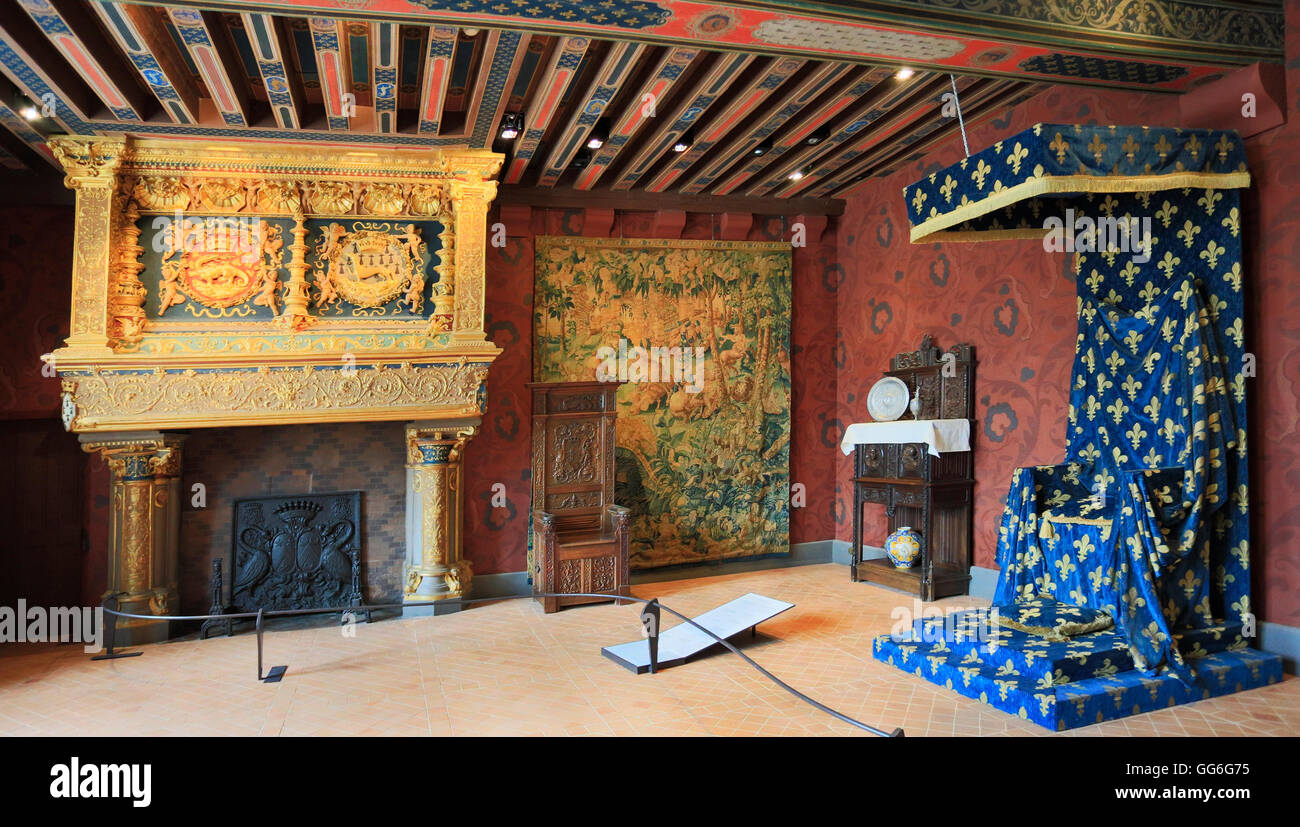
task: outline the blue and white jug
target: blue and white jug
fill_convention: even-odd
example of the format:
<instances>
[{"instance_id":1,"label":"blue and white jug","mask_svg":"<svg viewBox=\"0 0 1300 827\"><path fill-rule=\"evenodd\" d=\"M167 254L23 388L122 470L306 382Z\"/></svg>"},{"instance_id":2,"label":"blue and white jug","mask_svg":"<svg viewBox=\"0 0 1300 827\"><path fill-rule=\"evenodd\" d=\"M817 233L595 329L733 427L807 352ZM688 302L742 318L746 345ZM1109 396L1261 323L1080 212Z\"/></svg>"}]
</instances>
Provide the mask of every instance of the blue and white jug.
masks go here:
<instances>
[{"instance_id":1,"label":"blue and white jug","mask_svg":"<svg viewBox=\"0 0 1300 827\"><path fill-rule=\"evenodd\" d=\"M886 541L885 548L888 558L895 567L902 568L909 568L918 564L921 554L921 539L919 533L909 526L903 526L890 533Z\"/></svg>"}]
</instances>

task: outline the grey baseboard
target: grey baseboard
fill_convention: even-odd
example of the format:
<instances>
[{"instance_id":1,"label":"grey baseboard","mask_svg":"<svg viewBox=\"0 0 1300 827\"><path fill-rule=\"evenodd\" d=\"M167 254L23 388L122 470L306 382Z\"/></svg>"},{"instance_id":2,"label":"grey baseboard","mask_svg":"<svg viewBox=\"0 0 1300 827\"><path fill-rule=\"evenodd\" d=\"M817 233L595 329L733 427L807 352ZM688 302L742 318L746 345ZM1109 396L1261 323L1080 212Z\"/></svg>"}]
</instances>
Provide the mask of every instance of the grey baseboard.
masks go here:
<instances>
[{"instance_id":1,"label":"grey baseboard","mask_svg":"<svg viewBox=\"0 0 1300 827\"><path fill-rule=\"evenodd\" d=\"M685 564L631 572L631 584L649 583L717 576L773 569L838 562L848 563L848 543L836 540L823 540L791 544L789 554L781 553L720 562ZM843 546L842 561L837 546L841 542Z\"/></svg>"},{"instance_id":2,"label":"grey baseboard","mask_svg":"<svg viewBox=\"0 0 1300 827\"><path fill-rule=\"evenodd\" d=\"M999 570L977 566L972 566L970 570L971 578L968 592L970 596L985 599L992 601L994 597L999 576Z\"/></svg>"},{"instance_id":3,"label":"grey baseboard","mask_svg":"<svg viewBox=\"0 0 1300 827\"><path fill-rule=\"evenodd\" d=\"M1261 623L1257 643L1260 649L1281 656L1283 660L1284 670L1292 675L1297 674L1297 665L1300 661L1300 628L1265 621Z\"/></svg>"},{"instance_id":4,"label":"grey baseboard","mask_svg":"<svg viewBox=\"0 0 1300 827\"><path fill-rule=\"evenodd\" d=\"M513 572L474 576L471 583L471 598L489 598L527 595L531 593L526 570Z\"/></svg>"}]
</instances>

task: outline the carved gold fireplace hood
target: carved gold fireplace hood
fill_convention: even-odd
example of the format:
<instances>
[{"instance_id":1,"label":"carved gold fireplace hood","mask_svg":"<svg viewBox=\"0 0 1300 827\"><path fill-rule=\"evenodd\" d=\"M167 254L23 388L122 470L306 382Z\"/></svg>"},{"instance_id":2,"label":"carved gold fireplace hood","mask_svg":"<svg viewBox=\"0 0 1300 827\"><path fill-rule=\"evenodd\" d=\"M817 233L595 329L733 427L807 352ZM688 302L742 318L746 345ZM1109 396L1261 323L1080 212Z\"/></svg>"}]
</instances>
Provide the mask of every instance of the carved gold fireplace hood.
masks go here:
<instances>
[{"instance_id":1,"label":"carved gold fireplace hood","mask_svg":"<svg viewBox=\"0 0 1300 827\"><path fill-rule=\"evenodd\" d=\"M58 137L49 144L77 198L70 335L65 346L46 356L64 380L64 425L78 432L363 420L430 419L482 414L487 367L500 351L486 339L483 320L485 220L503 156L483 150L349 148L119 137ZM399 314L360 299L328 302L331 263L321 255L331 242L336 249L355 235L364 243L386 245L394 281L416 293L426 282L400 261L405 244L427 252L429 293ZM171 257L171 284L148 257L140 235L170 222L201 235L203 224L268 230L265 248L251 265L231 253L210 254L191 266L187 251ZM215 299L175 279L176 270L228 279L222 268L243 281L245 296L225 290ZM197 309L185 318L156 296L158 292ZM419 236L414 222L438 225L437 240Z\"/></svg>"}]
</instances>

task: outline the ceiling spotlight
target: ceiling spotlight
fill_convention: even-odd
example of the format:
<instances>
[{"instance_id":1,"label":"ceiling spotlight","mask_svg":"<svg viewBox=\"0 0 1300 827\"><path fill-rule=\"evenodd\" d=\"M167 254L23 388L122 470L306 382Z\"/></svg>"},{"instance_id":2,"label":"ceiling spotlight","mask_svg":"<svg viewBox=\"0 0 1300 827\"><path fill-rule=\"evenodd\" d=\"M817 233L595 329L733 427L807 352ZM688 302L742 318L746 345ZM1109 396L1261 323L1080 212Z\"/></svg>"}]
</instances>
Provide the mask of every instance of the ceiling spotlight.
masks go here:
<instances>
[{"instance_id":1,"label":"ceiling spotlight","mask_svg":"<svg viewBox=\"0 0 1300 827\"><path fill-rule=\"evenodd\" d=\"M585 169L589 164L592 157L592 152L589 148L585 147L578 150L570 162L569 166L573 169Z\"/></svg>"},{"instance_id":2,"label":"ceiling spotlight","mask_svg":"<svg viewBox=\"0 0 1300 827\"><path fill-rule=\"evenodd\" d=\"M588 149L596 150L600 149L608 139L609 135L609 124L607 119L601 118L596 123L589 134L586 145Z\"/></svg>"},{"instance_id":3,"label":"ceiling spotlight","mask_svg":"<svg viewBox=\"0 0 1300 827\"><path fill-rule=\"evenodd\" d=\"M40 111L34 102L24 94L20 93L15 95L14 108L21 117L28 121L33 121L38 120L41 116Z\"/></svg>"},{"instance_id":4,"label":"ceiling spotlight","mask_svg":"<svg viewBox=\"0 0 1300 827\"><path fill-rule=\"evenodd\" d=\"M788 174L788 179L792 181L799 181L805 176L805 172L801 169L796 169Z\"/></svg>"},{"instance_id":5,"label":"ceiling spotlight","mask_svg":"<svg viewBox=\"0 0 1300 827\"><path fill-rule=\"evenodd\" d=\"M773 144L771 140L764 140L752 148L751 153L755 156L761 156L769 152L773 149Z\"/></svg>"},{"instance_id":6,"label":"ceiling spotlight","mask_svg":"<svg viewBox=\"0 0 1300 827\"><path fill-rule=\"evenodd\" d=\"M506 112L503 117L500 126L500 137L505 140L512 140L518 137L523 130L523 114L519 112Z\"/></svg>"},{"instance_id":7,"label":"ceiling spotlight","mask_svg":"<svg viewBox=\"0 0 1300 827\"><path fill-rule=\"evenodd\" d=\"M830 136L830 130L828 126L822 125L816 129L805 138L804 143L809 146L815 146L827 140Z\"/></svg>"},{"instance_id":8,"label":"ceiling spotlight","mask_svg":"<svg viewBox=\"0 0 1300 827\"><path fill-rule=\"evenodd\" d=\"M904 67L898 70L895 75L896 80L905 81L913 77L915 72L912 68Z\"/></svg>"},{"instance_id":9,"label":"ceiling spotlight","mask_svg":"<svg viewBox=\"0 0 1300 827\"><path fill-rule=\"evenodd\" d=\"M693 130L687 130L679 136L673 146L674 153L683 153L690 149L694 142Z\"/></svg>"}]
</instances>

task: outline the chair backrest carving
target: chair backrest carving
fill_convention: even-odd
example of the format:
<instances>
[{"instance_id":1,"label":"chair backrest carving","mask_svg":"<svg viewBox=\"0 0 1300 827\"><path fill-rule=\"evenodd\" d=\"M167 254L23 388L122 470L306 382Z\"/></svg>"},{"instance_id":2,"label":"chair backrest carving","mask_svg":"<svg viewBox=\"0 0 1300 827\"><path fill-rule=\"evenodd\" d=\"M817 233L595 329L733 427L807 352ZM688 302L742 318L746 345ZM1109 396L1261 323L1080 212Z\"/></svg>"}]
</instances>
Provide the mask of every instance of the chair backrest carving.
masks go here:
<instances>
[{"instance_id":1,"label":"chair backrest carving","mask_svg":"<svg viewBox=\"0 0 1300 827\"><path fill-rule=\"evenodd\" d=\"M557 534L603 531L608 528L607 506L613 504L616 394L619 383L597 382L564 382L560 383L529 383L532 396L533 453L532 468L533 509L547 512L554 516Z\"/></svg>"}]
</instances>

